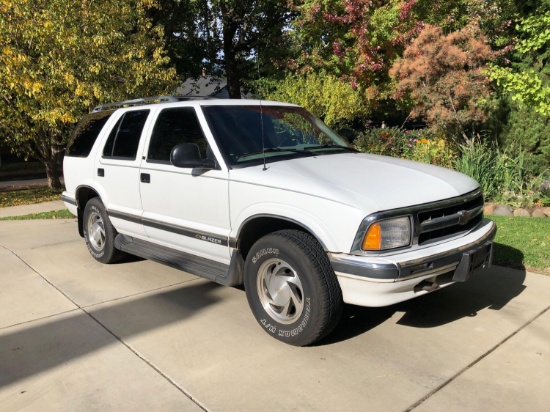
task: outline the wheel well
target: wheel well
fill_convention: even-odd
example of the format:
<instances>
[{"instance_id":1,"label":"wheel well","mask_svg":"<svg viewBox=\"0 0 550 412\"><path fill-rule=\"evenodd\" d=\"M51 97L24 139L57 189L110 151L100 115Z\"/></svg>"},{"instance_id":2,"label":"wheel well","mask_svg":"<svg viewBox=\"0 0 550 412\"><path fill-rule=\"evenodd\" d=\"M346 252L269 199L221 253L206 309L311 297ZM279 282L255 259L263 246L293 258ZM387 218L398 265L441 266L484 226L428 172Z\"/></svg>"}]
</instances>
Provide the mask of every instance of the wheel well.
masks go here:
<instances>
[{"instance_id":1,"label":"wheel well","mask_svg":"<svg viewBox=\"0 0 550 412\"><path fill-rule=\"evenodd\" d=\"M308 233L314 237L319 241L315 235L307 228L298 223L278 217L256 217L246 222L239 232L239 236L237 242L237 247L245 260L250 249L257 240L266 235L280 230L291 229L297 230ZM321 246L323 247L322 243L320 242Z\"/></svg>"},{"instance_id":2,"label":"wheel well","mask_svg":"<svg viewBox=\"0 0 550 412\"><path fill-rule=\"evenodd\" d=\"M76 201L78 206L77 210L78 214L77 218L78 220L78 228L80 236L82 237L84 236L83 227L83 215L84 209L88 201L93 198L99 196L97 192L93 189L89 187L84 186L77 189L76 196Z\"/></svg>"}]
</instances>

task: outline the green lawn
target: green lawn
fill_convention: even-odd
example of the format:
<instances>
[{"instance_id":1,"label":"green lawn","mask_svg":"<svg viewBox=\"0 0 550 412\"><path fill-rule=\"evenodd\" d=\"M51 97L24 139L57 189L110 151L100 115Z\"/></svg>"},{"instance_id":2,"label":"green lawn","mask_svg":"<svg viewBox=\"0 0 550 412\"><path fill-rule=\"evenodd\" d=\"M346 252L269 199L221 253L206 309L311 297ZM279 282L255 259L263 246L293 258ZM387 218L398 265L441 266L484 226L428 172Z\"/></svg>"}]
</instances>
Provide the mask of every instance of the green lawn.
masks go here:
<instances>
[{"instance_id":1,"label":"green lawn","mask_svg":"<svg viewBox=\"0 0 550 412\"><path fill-rule=\"evenodd\" d=\"M510 267L523 268L545 274L550 274L550 218L511 217L487 216L496 223L498 228L495 240L495 249L494 264Z\"/></svg>"},{"instance_id":2,"label":"green lawn","mask_svg":"<svg viewBox=\"0 0 550 412\"><path fill-rule=\"evenodd\" d=\"M48 219L70 219L76 217L66 209L64 210L60 210L49 212L43 212L39 213L20 216L15 216L0 218L0 220L25 220Z\"/></svg>"}]
</instances>

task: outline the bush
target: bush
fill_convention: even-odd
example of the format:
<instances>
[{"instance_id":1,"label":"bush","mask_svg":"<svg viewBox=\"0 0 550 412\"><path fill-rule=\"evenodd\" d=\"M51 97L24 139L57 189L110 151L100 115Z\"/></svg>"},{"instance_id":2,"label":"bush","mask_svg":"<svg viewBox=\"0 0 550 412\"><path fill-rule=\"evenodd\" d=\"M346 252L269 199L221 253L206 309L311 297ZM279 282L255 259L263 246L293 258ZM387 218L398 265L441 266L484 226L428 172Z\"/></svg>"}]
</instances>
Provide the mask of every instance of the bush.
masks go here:
<instances>
[{"instance_id":1,"label":"bush","mask_svg":"<svg viewBox=\"0 0 550 412\"><path fill-rule=\"evenodd\" d=\"M360 134L354 141L355 148L363 152L396 157L433 164L457 170L477 180L482 188L486 199L515 206L531 207L536 204L545 205L550 203L550 173L549 169L538 175L531 173L528 166L531 158L530 154L518 145L512 144L505 148L499 148L496 144L483 142L479 139L472 140L470 144L460 146L456 149L443 138L428 129L408 131L396 127L390 128L371 128Z\"/></svg>"},{"instance_id":2,"label":"bush","mask_svg":"<svg viewBox=\"0 0 550 412\"><path fill-rule=\"evenodd\" d=\"M368 129L357 137L353 143L358 150L369 153L397 157L428 163L434 164L445 167L452 168L456 155L456 151L442 138L437 136L428 129L422 129L410 131L395 127L389 128L374 128Z\"/></svg>"},{"instance_id":3,"label":"bush","mask_svg":"<svg viewBox=\"0 0 550 412\"><path fill-rule=\"evenodd\" d=\"M528 173L526 162L528 155L524 149L516 147L499 148L494 144L474 140L468 145L460 145L460 157L456 158L455 166L456 170L470 176L479 182L483 190L486 200L491 200L500 203L510 204L517 207L530 207L537 203L546 203L545 196L543 189L544 174L534 177Z\"/></svg>"},{"instance_id":4,"label":"bush","mask_svg":"<svg viewBox=\"0 0 550 412\"><path fill-rule=\"evenodd\" d=\"M517 109L519 108L511 108L507 120L507 125L503 130L500 136L501 145L512 149L516 151L521 147L530 155L527 162L526 167L533 175L540 175L550 166L550 116L545 116L540 114L529 108Z\"/></svg>"}]
</instances>

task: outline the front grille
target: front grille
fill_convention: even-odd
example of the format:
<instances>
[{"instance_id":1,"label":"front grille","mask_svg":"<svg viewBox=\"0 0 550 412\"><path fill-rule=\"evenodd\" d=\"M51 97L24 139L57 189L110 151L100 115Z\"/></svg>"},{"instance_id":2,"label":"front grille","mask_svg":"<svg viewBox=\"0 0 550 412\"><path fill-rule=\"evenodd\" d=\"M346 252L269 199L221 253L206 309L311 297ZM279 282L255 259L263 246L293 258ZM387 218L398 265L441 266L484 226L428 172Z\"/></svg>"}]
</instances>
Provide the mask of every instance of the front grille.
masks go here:
<instances>
[{"instance_id":1,"label":"front grille","mask_svg":"<svg viewBox=\"0 0 550 412\"><path fill-rule=\"evenodd\" d=\"M452 199L441 206L434 205L432 209L422 210L417 213L418 231L418 245L424 245L433 242L443 240L449 237L456 236L469 231L479 224L483 218L483 198L480 192L478 195L472 198L468 196L464 196L454 199Z\"/></svg>"},{"instance_id":2,"label":"front grille","mask_svg":"<svg viewBox=\"0 0 550 412\"><path fill-rule=\"evenodd\" d=\"M466 234L477 227L483 219L483 198L480 188L462 196L424 204L374 213L365 218L359 228L352 246L351 253L362 255L388 252L393 254L397 248L386 251L366 251L362 249L362 243L366 232L371 223L398 217L409 216L413 223L413 238L410 244L398 249L404 249L410 247L421 246Z\"/></svg>"}]
</instances>

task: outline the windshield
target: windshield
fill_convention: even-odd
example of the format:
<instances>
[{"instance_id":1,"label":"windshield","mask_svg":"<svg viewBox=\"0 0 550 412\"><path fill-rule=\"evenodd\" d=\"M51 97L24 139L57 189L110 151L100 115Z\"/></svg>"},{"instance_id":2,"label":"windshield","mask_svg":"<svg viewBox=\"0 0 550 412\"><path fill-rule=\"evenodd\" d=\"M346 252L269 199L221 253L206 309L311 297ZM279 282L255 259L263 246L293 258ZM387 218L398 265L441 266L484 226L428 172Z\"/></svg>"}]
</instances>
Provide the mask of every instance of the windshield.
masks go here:
<instances>
[{"instance_id":1,"label":"windshield","mask_svg":"<svg viewBox=\"0 0 550 412\"><path fill-rule=\"evenodd\" d=\"M203 106L203 110L216 140L220 148L231 165L255 163L259 161L275 161L284 158L309 156L354 150L345 139L334 132L320 120L316 118L304 109L297 107L256 105L252 106Z\"/></svg>"}]
</instances>

